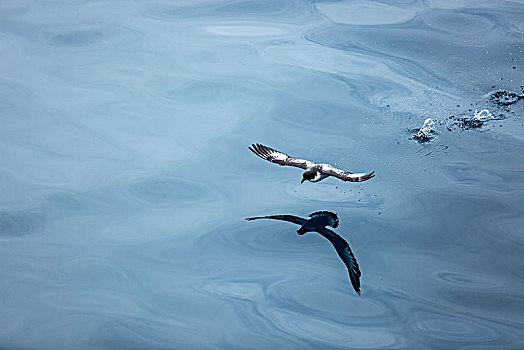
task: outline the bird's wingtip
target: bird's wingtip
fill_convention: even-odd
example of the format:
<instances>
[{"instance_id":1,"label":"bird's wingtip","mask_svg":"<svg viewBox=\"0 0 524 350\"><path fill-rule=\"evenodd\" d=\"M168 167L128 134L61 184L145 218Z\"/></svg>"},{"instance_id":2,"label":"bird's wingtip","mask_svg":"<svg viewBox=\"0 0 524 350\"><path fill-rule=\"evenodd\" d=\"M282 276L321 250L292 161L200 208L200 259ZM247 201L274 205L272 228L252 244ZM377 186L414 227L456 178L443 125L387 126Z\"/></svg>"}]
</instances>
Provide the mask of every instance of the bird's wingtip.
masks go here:
<instances>
[{"instance_id":1,"label":"bird's wingtip","mask_svg":"<svg viewBox=\"0 0 524 350\"><path fill-rule=\"evenodd\" d=\"M256 144L252 144L251 147L248 147L249 151L250 150L256 155L264 159L266 159L266 158L263 153L261 149L259 144L258 143Z\"/></svg>"}]
</instances>

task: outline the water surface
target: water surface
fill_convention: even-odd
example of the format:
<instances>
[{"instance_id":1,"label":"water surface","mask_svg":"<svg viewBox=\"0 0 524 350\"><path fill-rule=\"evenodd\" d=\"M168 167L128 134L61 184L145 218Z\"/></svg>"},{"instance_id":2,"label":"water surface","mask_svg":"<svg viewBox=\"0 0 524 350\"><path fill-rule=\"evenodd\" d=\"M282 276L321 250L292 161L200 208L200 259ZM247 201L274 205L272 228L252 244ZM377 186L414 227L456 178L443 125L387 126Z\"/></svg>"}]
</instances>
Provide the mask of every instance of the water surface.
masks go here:
<instances>
[{"instance_id":1,"label":"water surface","mask_svg":"<svg viewBox=\"0 0 524 350\"><path fill-rule=\"evenodd\" d=\"M524 128L522 99L506 106L490 100L490 93L500 89L522 94L524 59L524 4L520 1L369 1L221 0L128 2L115 0L62 2L46 1L0 1L0 158L0 348L14 349L262 349L270 346L282 349L520 349L524 347L524 230ZM282 222L245 222L244 217L275 214L305 215L318 210L337 211L341 224L336 231L348 240L362 270L362 297L353 293L345 268L328 242L317 234L295 235L296 226ZM246 146L257 141L288 153L357 172L375 170L378 176L359 185L331 179L300 185L300 169L278 167L253 156ZM488 109L496 117L473 129L453 128L455 118L472 118L475 109ZM436 121L435 136L422 144L410 138L428 117Z\"/></svg>"}]
</instances>

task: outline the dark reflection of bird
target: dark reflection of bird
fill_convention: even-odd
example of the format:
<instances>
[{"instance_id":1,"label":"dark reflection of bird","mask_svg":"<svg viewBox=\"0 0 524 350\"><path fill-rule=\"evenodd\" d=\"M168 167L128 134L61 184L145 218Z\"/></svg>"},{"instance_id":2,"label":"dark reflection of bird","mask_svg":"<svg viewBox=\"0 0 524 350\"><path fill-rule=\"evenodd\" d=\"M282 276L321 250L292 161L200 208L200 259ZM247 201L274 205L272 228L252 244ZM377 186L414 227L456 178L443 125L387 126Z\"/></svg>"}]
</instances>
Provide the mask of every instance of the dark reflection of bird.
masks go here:
<instances>
[{"instance_id":1,"label":"dark reflection of bird","mask_svg":"<svg viewBox=\"0 0 524 350\"><path fill-rule=\"evenodd\" d=\"M292 157L286 154L266 146L259 144L253 144L249 149L258 156L264 159L282 166L293 166L305 169L303 174L301 184L305 181L318 182L330 176L336 177L344 181L359 182L367 180L374 177L374 172L362 173L353 173L338 169L329 164L317 164L311 161Z\"/></svg>"},{"instance_id":2,"label":"dark reflection of bird","mask_svg":"<svg viewBox=\"0 0 524 350\"><path fill-rule=\"evenodd\" d=\"M334 232L325 227L328 226L335 228L338 226L339 222L337 215L334 213L326 211L319 211L309 215L309 219L306 219L291 215L277 215L247 218L248 221L260 219L271 219L287 221L297 224L301 226L297 231L300 236L308 232L317 232L329 240L348 269L350 281L357 294L360 295L360 281L359 279L361 275L358 264L348 244L344 239Z\"/></svg>"}]
</instances>

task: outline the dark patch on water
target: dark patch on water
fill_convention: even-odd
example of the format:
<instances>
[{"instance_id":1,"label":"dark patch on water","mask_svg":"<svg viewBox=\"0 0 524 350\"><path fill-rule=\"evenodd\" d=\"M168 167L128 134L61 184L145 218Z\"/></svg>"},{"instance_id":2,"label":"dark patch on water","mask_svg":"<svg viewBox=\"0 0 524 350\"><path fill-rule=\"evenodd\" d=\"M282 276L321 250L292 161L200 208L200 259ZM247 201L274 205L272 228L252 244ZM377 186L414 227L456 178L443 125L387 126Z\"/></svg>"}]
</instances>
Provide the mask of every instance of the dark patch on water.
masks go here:
<instances>
[{"instance_id":1,"label":"dark patch on water","mask_svg":"<svg viewBox=\"0 0 524 350\"><path fill-rule=\"evenodd\" d=\"M39 216L31 212L21 211L2 211L0 214L0 237L13 237L27 235L33 233L40 224L42 220Z\"/></svg>"},{"instance_id":2,"label":"dark patch on water","mask_svg":"<svg viewBox=\"0 0 524 350\"><path fill-rule=\"evenodd\" d=\"M172 178L151 178L143 180L131 185L130 192L136 197L148 203L160 206L170 206L174 205L187 204L187 202L196 201L203 197L209 198L210 193L205 186L182 179Z\"/></svg>"},{"instance_id":3,"label":"dark patch on water","mask_svg":"<svg viewBox=\"0 0 524 350\"><path fill-rule=\"evenodd\" d=\"M486 120L479 119L474 117L464 115L464 116L459 117L451 114L450 119L451 123L448 126L448 130L450 131L454 130L458 128L462 131L481 128L485 124Z\"/></svg>"},{"instance_id":4,"label":"dark patch on water","mask_svg":"<svg viewBox=\"0 0 524 350\"><path fill-rule=\"evenodd\" d=\"M99 41L104 36L100 31L92 29L85 29L83 30L68 30L60 32L50 33L45 36L47 41L50 45L66 47L78 47L91 45Z\"/></svg>"},{"instance_id":5,"label":"dark patch on water","mask_svg":"<svg viewBox=\"0 0 524 350\"><path fill-rule=\"evenodd\" d=\"M508 106L518 102L520 99L524 98L524 94L520 94L513 92L505 90L498 90L490 93L488 95L490 101L496 104L504 106Z\"/></svg>"},{"instance_id":6,"label":"dark patch on water","mask_svg":"<svg viewBox=\"0 0 524 350\"><path fill-rule=\"evenodd\" d=\"M460 130L466 130L479 128L483 126L484 125L484 121L466 117L462 118L457 118L455 121L457 125L462 129Z\"/></svg>"}]
</instances>

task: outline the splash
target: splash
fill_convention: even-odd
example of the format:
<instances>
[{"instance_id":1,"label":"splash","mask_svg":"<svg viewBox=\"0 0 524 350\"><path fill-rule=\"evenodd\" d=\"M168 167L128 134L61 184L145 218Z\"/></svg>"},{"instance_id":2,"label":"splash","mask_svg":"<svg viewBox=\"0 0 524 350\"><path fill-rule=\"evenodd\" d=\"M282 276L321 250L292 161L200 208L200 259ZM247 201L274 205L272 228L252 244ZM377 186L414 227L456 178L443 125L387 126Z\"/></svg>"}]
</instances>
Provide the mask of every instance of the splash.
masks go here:
<instances>
[{"instance_id":1,"label":"splash","mask_svg":"<svg viewBox=\"0 0 524 350\"><path fill-rule=\"evenodd\" d=\"M475 115L471 118L474 120L483 121L487 119L493 119L494 117L492 113L488 110L487 109L483 109L480 111L479 112L476 108L474 114Z\"/></svg>"},{"instance_id":2,"label":"splash","mask_svg":"<svg viewBox=\"0 0 524 350\"><path fill-rule=\"evenodd\" d=\"M454 118L454 124L458 126L463 130L475 129L483 126L486 121L490 120L495 119L494 115L487 109L478 110L476 109L473 116L471 117Z\"/></svg>"},{"instance_id":3,"label":"splash","mask_svg":"<svg viewBox=\"0 0 524 350\"><path fill-rule=\"evenodd\" d=\"M420 143L428 142L429 141L433 138L436 131L436 124L434 120L430 118L427 118L420 129L416 129L414 130L418 132L411 137L416 140Z\"/></svg>"}]
</instances>

